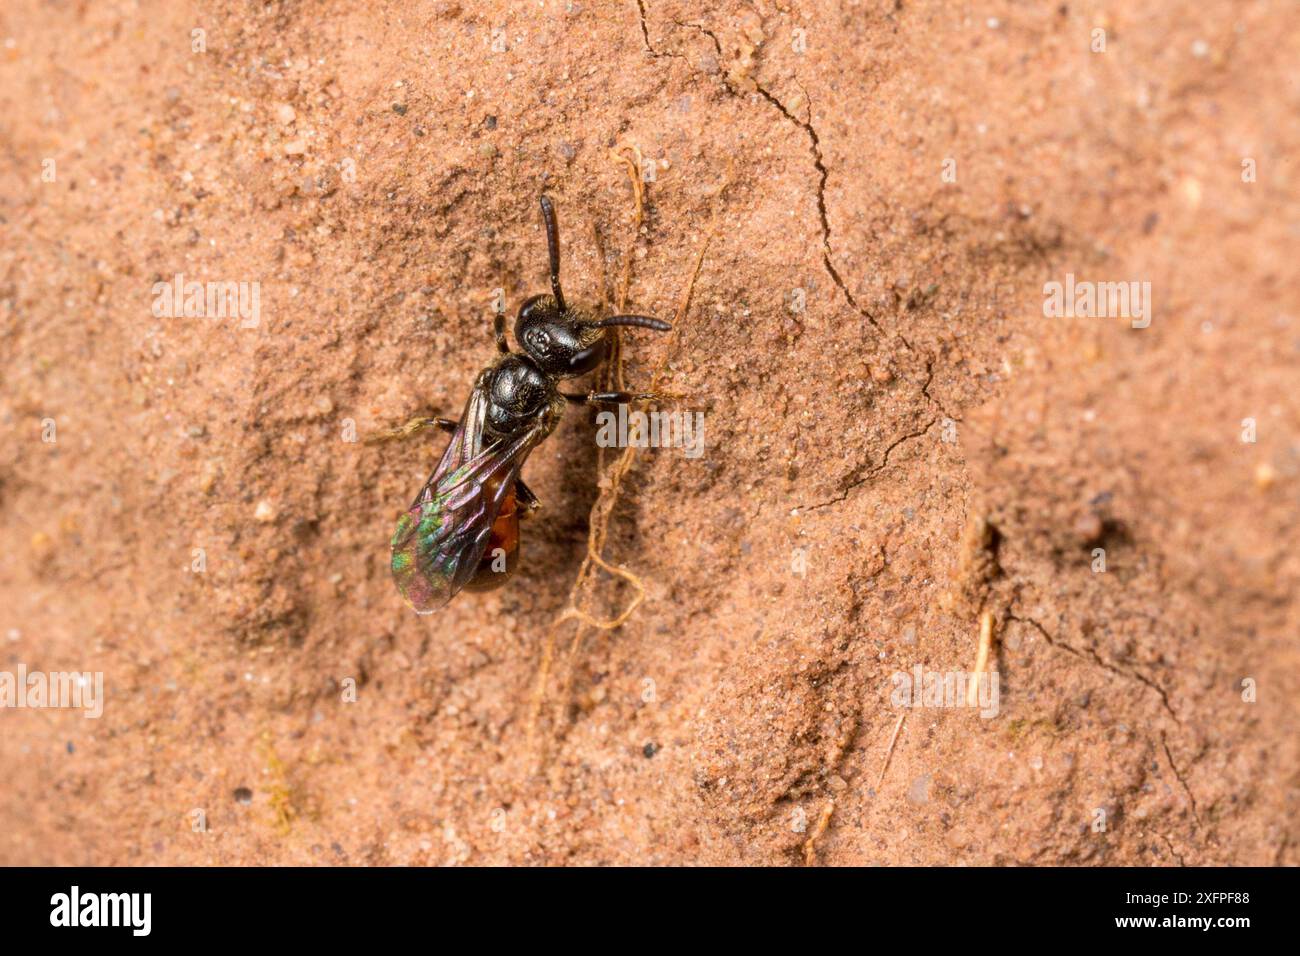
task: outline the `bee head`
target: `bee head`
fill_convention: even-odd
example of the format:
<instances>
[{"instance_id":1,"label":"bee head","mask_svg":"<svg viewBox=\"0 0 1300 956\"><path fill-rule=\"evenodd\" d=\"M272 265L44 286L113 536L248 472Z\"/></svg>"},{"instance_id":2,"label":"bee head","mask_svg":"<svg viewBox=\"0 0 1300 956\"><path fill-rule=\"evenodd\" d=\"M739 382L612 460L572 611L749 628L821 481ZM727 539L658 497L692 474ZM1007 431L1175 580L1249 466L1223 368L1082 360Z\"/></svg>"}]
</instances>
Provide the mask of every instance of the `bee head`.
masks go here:
<instances>
[{"instance_id":1,"label":"bee head","mask_svg":"<svg viewBox=\"0 0 1300 956\"><path fill-rule=\"evenodd\" d=\"M559 378L579 376L596 368L605 357L607 350L605 328L626 325L665 331L672 327L665 321L641 315L618 315L599 320L592 320L582 313L567 307L560 283L560 257L558 231L553 204L544 194L540 199L547 244L552 295L537 295L526 300L521 307L515 325L515 338L524 351L545 374Z\"/></svg>"},{"instance_id":2,"label":"bee head","mask_svg":"<svg viewBox=\"0 0 1300 956\"><path fill-rule=\"evenodd\" d=\"M606 355L605 330L600 324L587 320L579 313L560 309L552 295L538 295L530 298L521 306L515 325L515 337L520 346L542 371L556 377L571 377L581 375L596 368Z\"/></svg>"}]
</instances>

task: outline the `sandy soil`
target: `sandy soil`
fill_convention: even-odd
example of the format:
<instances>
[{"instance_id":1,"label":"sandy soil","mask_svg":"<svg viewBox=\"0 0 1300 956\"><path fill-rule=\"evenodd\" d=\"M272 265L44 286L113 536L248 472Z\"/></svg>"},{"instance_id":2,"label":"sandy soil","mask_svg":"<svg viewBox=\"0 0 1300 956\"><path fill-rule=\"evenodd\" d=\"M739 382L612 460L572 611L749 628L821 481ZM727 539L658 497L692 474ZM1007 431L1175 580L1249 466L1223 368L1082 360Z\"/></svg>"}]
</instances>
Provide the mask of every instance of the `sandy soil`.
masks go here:
<instances>
[{"instance_id":1,"label":"sandy soil","mask_svg":"<svg viewBox=\"0 0 1300 956\"><path fill-rule=\"evenodd\" d=\"M0 671L102 671L106 698L99 720L65 709L0 709L0 864L1297 864L1299 851L1300 285L1297 281L1300 15L1287 3L680 2L11 2L0 13ZM546 508L526 529L524 567L504 590L461 596L431 619L404 608L387 572L391 526L430 471L443 437L373 447L354 440L422 413L457 415L475 373L491 359L490 304L499 287L511 308L547 284L536 197L544 187L559 206L568 297L672 317L704 256L676 335L627 334L625 381L658 384L669 408L704 412L706 451L641 450L616 489L589 410L573 411L525 470ZM898 706L894 674L974 670L983 615L993 620L1000 709ZM259 284L260 320L156 315L154 288L176 277ZM1151 283L1151 320L1044 315L1044 285L1077 280ZM609 518L603 557L643 581L645 600L614 630L564 616L571 599L590 618L618 618L637 595L626 579L582 568L592 513ZM645 179L641 223L629 175Z\"/></svg>"}]
</instances>

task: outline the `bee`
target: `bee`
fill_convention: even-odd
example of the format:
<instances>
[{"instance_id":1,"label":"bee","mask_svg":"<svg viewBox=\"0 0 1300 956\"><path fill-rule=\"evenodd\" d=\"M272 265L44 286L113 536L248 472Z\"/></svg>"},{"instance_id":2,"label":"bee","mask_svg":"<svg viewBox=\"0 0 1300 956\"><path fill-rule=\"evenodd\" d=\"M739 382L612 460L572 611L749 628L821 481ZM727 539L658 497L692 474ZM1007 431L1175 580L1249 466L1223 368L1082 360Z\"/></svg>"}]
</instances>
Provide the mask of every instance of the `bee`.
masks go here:
<instances>
[{"instance_id":1,"label":"bee","mask_svg":"<svg viewBox=\"0 0 1300 956\"><path fill-rule=\"evenodd\" d=\"M520 552L520 518L535 513L541 505L520 476L529 454L553 432L568 404L616 404L651 399L651 395L618 391L575 394L560 391L559 381L592 372L605 359L608 348L607 330L622 325L669 332L670 323L644 315L622 314L601 318L567 304L560 285L560 255L557 223L552 201L544 194L540 199L549 260L551 293L531 296L520 306L513 333L520 352L511 351L507 342L504 312L497 311L493 325L498 357L477 376L460 420L418 419L398 431L404 435L425 427L438 427L452 434L448 445L428 481L399 520L391 542L391 571L399 592L416 613L428 614L447 604L462 589L480 590L499 586L516 570Z\"/></svg>"}]
</instances>

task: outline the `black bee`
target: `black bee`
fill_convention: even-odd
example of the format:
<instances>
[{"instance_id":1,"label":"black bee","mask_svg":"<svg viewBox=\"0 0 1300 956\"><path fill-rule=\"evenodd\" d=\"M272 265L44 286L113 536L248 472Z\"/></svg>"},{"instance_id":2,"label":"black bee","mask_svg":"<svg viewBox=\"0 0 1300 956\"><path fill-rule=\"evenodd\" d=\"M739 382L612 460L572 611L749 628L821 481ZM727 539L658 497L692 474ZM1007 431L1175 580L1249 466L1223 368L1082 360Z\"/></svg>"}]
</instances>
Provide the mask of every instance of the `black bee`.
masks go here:
<instances>
[{"instance_id":1,"label":"black bee","mask_svg":"<svg viewBox=\"0 0 1300 956\"><path fill-rule=\"evenodd\" d=\"M558 381L593 371L607 356L606 328L626 325L668 332L670 323L640 315L617 315L601 319L567 305L559 281L559 241L554 209L548 196L540 199L547 241L552 295L535 295L522 303L513 332L522 352L511 352L506 339L504 314L497 313L494 328L499 357L478 375L459 423L444 419L419 420L402 431L437 425L453 435L435 470L399 522L391 542L393 577L406 602L419 613L429 613L446 604L461 588L489 588L501 584L518 565L520 514L533 512L541 505L519 476L529 454L554 430L568 403L624 403L652 397L621 392L563 393Z\"/></svg>"}]
</instances>

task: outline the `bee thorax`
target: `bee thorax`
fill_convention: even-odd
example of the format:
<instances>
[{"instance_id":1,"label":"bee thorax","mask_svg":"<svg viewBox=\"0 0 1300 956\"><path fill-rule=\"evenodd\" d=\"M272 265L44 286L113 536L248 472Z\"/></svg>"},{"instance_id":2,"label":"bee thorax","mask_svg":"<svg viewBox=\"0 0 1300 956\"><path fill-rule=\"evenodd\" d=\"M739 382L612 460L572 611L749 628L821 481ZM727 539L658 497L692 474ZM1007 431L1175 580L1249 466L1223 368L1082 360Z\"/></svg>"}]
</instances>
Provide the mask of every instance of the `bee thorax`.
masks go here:
<instances>
[{"instance_id":1,"label":"bee thorax","mask_svg":"<svg viewBox=\"0 0 1300 956\"><path fill-rule=\"evenodd\" d=\"M487 427L498 435L513 435L528 426L549 399L554 389L549 378L523 355L505 355L492 372L488 388Z\"/></svg>"}]
</instances>

